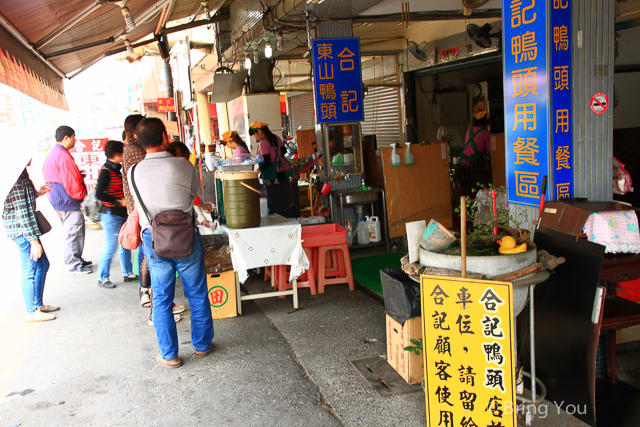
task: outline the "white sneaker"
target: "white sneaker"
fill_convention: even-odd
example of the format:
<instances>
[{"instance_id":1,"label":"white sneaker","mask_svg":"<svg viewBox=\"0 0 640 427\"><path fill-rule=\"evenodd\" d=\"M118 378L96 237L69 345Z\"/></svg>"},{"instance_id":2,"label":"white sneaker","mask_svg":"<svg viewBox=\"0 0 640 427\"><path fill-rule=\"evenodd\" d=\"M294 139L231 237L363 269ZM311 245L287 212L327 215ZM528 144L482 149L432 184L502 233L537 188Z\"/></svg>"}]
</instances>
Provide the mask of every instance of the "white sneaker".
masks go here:
<instances>
[{"instance_id":1,"label":"white sneaker","mask_svg":"<svg viewBox=\"0 0 640 427\"><path fill-rule=\"evenodd\" d=\"M26 322L39 322L48 321L56 319L56 316L51 314L39 311L37 311L34 313L26 316Z\"/></svg>"},{"instance_id":2,"label":"white sneaker","mask_svg":"<svg viewBox=\"0 0 640 427\"><path fill-rule=\"evenodd\" d=\"M178 323L182 318L179 314L175 314L174 317L175 324L176 323ZM148 321L148 325L150 326L154 326L153 322L150 318Z\"/></svg>"},{"instance_id":3,"label":"white sneaker","mask_svg":"<svg viewBox=\"0 0 640 427\"><path fill-rule=\"evenodd\" d=\"M180 305L174 304L173 309L173 314L178 314L184 312L186 309L186 307L182 305Z\"/></svg>"}]
</instances>

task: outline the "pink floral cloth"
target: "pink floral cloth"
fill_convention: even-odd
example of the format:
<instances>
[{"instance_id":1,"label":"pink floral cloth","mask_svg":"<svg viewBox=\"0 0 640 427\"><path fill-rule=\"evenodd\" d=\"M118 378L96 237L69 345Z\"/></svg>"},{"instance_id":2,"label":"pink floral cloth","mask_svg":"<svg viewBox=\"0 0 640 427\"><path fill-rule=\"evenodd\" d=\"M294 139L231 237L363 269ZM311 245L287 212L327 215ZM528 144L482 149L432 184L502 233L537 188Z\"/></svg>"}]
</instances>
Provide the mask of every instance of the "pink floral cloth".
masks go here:
<instances>
[{"instance_id":1,"label":"pink floral cloth","mask_svg":"<svg viewBox=\"0 0 640 427\"><path fill-rule=\"evenodd\" d=\"M606 246L606 253L640 253L640 237L638 219L635 211L624 211L596 212L592 213L585 224L583 231L587 236L588 240Z\"/></svg>"}]
</instances>

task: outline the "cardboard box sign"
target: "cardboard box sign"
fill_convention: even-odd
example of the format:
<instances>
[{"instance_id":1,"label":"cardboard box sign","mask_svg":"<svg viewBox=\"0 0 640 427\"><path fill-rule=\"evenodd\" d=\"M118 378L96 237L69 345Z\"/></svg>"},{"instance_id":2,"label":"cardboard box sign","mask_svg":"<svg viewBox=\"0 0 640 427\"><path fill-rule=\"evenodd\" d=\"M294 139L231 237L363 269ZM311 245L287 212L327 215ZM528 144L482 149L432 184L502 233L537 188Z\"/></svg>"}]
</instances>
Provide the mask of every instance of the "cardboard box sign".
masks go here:
<instances>
[{"instance_id":1,"label":"cardboard box sign","mask_svg":"<svg viewBox=\"0 0 640 427\"><path fill-rule=\"evenodd\" d=\"M414 338L418 340L422 338L422 327L421 316L405 321L403 325L397 322L387 314L386 319L387 351L387 361L401 376L409 385L420 384L424 376L423 358L422 351L420 355L404 350L406 346L413 345L410 340Z\"/></svg>"},{"instance_id":2,"label":"cardboard box sign","mask_svg":"<svg viewBox=\"0 0 640 427\"><path fill-rule=\"evenodd\" d=\"M220 273L207 273L207 277L208 301L211 308L213 319L219 319L237 316L237 301L235 281L235 271L227 271Z\"/></svg>"}]
</instances>

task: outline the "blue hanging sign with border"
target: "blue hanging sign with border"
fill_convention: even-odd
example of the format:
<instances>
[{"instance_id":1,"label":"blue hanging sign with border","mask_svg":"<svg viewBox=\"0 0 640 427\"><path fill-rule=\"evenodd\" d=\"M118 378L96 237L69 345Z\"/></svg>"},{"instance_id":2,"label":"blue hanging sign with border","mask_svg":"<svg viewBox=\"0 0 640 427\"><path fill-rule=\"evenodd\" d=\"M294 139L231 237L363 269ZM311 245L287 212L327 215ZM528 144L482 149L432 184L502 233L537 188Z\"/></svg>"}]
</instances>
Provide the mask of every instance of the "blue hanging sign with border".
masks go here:
<instances>
[{"instance_id":1,"label":"blue hanging sign with border","mask_svg":"<svg viewBox=\"0 0 640 427\"><path fill-rule=\"evenodd\" d=\"M364 121L364 114L362 76L360 48L360 38L349 38L314 39L312 50L313 59L314 93L317 123L322 124L343 123Z\"/></svg>"},{"instance_id":2,"label":"blue hanging sign with border","mask_svg":"<svg viewBox=\"0 0 640 427\"><path fill-rule=\"evenodd\" d=\"M508 200L512 203L531 206L539 206L543 176L549 176L548 88L547 21L547 1L523 0L519 1L503 0L503 68L505 107L505 142L507 169Z\"/></svg>"},{"instance_id":3,"label":"blue hanging sign with border","mask_svg":"<svg viewBox=\"0 0 640 427\"><path fill-rule=\"evenodd\" d=\"M553 148L552 156L553 182L554 188L549 188L550 200L556 200L573 197L573 150L572 115L572 58L571 31L571 0L550 0L551 25L553 38L550 49L551 53L551 68L550 83L552 112L551 116Z\"/></svg>"}]
</instances>

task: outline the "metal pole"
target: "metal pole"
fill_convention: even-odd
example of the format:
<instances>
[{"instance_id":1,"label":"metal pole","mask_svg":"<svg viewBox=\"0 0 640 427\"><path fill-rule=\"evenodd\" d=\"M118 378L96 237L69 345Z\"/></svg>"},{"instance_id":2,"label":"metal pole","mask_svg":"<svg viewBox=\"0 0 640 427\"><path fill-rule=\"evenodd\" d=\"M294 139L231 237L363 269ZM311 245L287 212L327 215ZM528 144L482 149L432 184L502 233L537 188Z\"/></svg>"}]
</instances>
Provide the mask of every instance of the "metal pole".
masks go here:
<instances>
[{"instance_id":1,"label":"metal pole","mask_svg":"<svg viewBox=\"0 0 640 427\"><path fill-rule=\"evenodd\" d=\"M171 67L168 60L164 60L162 70L162 75L165 81L165 85L166 89L163 95L165 97L169 97L174 98L174 93L172 76ZM176 121L176 112L169 112L169 121ZM176 102L176 109L178 108Z\"/></svg>"},{"instance_id":2,"label":"metal pole","mask_svg":"<svg viewBox=\"0 0 640 427\"><path fill-rule=\"evenodd\" d=\"M531 382L532 400L535 406L537 400L536 389L536 377L535 354L535 336L534 313L534 284L529 287L529 323L530 345L530 353L531 375Z\"/></svg>"},{"instance_id":3,"label":"metal pole","mask_svg":"<svg viewBox=\"0 0 640 427\"><path fill-rule=\"evenodd\" d=\"M466 279L466 254L467 250L466 243L466 197L462 196L460 200L461 216L461 277Z\"/></svg>"}]
</instances>

